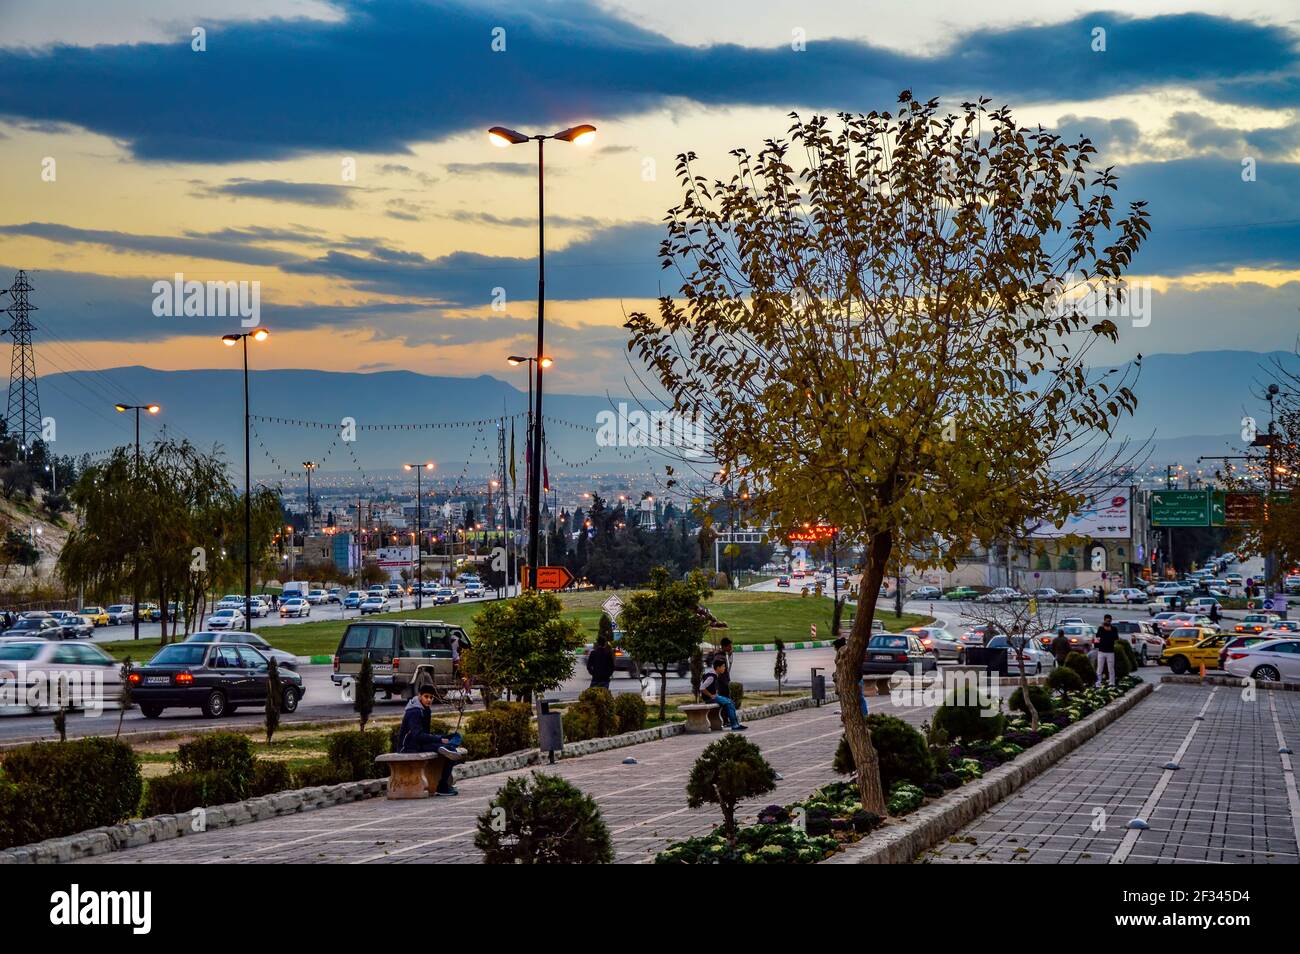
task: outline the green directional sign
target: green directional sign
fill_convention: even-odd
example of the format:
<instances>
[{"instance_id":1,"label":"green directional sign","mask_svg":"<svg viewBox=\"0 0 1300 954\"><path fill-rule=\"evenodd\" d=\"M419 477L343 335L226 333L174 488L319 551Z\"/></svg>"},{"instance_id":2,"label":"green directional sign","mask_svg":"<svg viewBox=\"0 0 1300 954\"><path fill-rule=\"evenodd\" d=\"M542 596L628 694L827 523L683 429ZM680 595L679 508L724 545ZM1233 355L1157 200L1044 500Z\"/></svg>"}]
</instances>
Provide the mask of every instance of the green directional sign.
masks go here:
<instances>
[{"instance_id":1,"label":"green directional sign","mask_svg":"<svg viewBox=\"0 0 1300 954\"><path fill-rule=\"evenodd\" d=\"M1151 523L1153 527L1201 527L1210 525L1210 493L1206 490L1156 490L1151 493Z\"/></svg>"}]
</instances>

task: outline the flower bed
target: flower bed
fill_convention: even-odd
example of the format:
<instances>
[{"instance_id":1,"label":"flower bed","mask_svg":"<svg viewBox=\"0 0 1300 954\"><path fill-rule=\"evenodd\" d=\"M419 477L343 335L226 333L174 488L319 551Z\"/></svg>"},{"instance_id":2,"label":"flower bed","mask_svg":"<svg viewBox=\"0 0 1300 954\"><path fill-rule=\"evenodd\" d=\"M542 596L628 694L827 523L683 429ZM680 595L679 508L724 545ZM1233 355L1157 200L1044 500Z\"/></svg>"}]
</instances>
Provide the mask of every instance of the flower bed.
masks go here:
<instances>
[{"instance_id":1,"label":"flower bed","mask_svg":"<svg viewBox=\"0 0 1300 954\"><path fill-rule=\"evenodd\" d=\"M759 824L738 829L734 847L720 830L672 845L656 856L656 863L696 864L813 863L824 860L878 828L885 820L863 810L855 783L834 781L816 790L805 800L786 806L771 806L759 813ZM889 816L899 819L1007 762L1067 726L1093 713L1138 685L1142 680L1128 675L1115 687L1104 686L1076 691L1066 697L1054 696L1054 702L1061 707L1041 719L1038 731L1031 731L1029 719L1018 715L1006 720L1003 733L992 739L950 745L946 752L946 767L937 765L933 777L924 786L901 780L892 786L886 799Z\"/></svg>"}]
</instances>

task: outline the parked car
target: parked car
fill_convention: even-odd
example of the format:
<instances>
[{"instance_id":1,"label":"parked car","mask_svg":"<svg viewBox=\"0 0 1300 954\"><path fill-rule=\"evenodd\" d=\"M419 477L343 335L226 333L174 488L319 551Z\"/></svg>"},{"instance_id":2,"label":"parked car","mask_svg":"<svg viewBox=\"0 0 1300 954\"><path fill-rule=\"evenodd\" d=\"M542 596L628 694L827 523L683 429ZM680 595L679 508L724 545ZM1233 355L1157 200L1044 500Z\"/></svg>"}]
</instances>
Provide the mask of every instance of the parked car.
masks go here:
<instances>
[{"instance_id":1,"label":"parked car","mask_svg":"<svg viewBox=\"0 0 1300 954\"><path fill-rule=\"evenodd\" d=\"M67 610L55 610L49 614L59 625L63 638L69 638L92 637L94 625L86 618Z\"/></svg>"},{"instance_id":2,"label":"parked car","mask_svg":"<svg viewBox=\"0 0 1300 954\"><path fill-rule=\"evenodd\" d=\"M1096 602L1096 590L1085 587L1079 587L1069 590L1061 595L1060 601L1066 603L1074 603L1076 604Z\"/></svg>"},{"instance_id":3,"label":"parked car","mask_svg":"<svg viewBox=\"0 0 1300 954\"><path fill-rule=\"evenodd\" d=\"M1173 673L1180 675L1199 668L1203 665L1208 669L1218 667L1220 650L1232 636L1228 634L1213 633L1194 643L1181 643L1168 645L1160 659L1161 664L1168 665Z\"/></svg>"},{"instance_id":4,"label":"parked car","mask_svg":"<svg viewBox=\"0 0 1300 954\"><path fill-rule=\"evenodd\" d=\"M1019 675L1022 659L1026 675L1036 675L1055 668L1055 659L1050 650L1044 649L1039 640L1027 637L1010 637L1000 634L994 636L986 642L986 649L1007 649L1007 671L1009 675Z\"/></svg>"},{"instance_id":5,"label":"parked car","mask_svg":"<svg viewBox=\"0 0 1300 954\"><path fill-rule=\"evenodd\" d=\"M934 600L942 597L942 592L939 587L926 585L918 588L912 595L912 599L917 600ZM840 589L847 589L847 579L841 577Z\"/></svg>"},{"instance_id":6,"label":"parked car","mask_svg":"<svg viewBox=\"0 0 1300 954\"><path fill-rule=\"evenodd\" d=\"M366 597L364 593L356 590L348 591L347 595L343 600L343 607L346 609L355 609L359 607Z\"/></svg>"},{"instance_id":7,"label":"parked car","mask_svg":"<svg viewBox=\"0 0 1300 954\"><path fill-rule=\"evenodd\" d=\"M293 597L280 603L279 610L279 614L281 618L293 617L298 618L309 616L311 611L311 605L306 598L298 597Z\"/></svg>"},{"instance_id":8,"label":"parked car","mask_svg":"<svg viewBox=\"0 0 1300 954\"><path fill-rule=\"evenodd\" d=\"M1233 629L1237 633L1253 633L1258 634L1273 627L1281 618L1273 613L1252 613L1245 616L1242 621L1234 625Z\"/></svg>"},{"instance_id":9,"label":"parked car","mask_svg":"<svg viewBox=\"0 0 1300 954\"><path fill-rule=\"evenodd\" d=\"M199 631L188 636L184 641L190 643L230 644L251 646L268 659L274 658L279 666L297 670L298 658L294 654L275 648L263 638L255 633L238 630L229 631Z\"/></svg>"},{"instance_id":10,"label":"parked car","mask_svg":"<svg viewBox=\"0 0 1300 954\"><path fill-rule=\"evenodd\" d=\"M26 614L15 622L13 626L3 632L4 637L19 637L48 639L57 639L62 638L62 630L58 621L48 614L42 612Z\"/></svg>"},{"instance_id":11,"label":"parked car","mask_svg":"<svg viewBox=\"0 0 1300 954\"><path fill-rule=\"evenodd\" d=\"M227 608L217 610L207 621L207 630L232 630L244 627L246 620L244 615L240 610Z\"/></svg>"},{"instance_id":12,"label":"parked car","mask_svg":"<svg viewBox=\"0 0 1300 954\"><path fill-rule=\"evenodd\" d=\"M919 626L905 629L902 634L913 636L920 640L924 648L934 654L936 659L952 659L962 662L965 656L965 647L963 643L944 628L936 626Z\"/></svg>"},{"instance_id":13,"label":"parked car","mask_svg":"<svg viewBox=\"0 0 1300 954\"><path fill-rule=\"evenodd\" d=\"M361 615L382 613L387 612L389 608L387 599L384 595L373 594L366 597L361 603L359 607L359 611Z\"/></svg>"},{"instance_id":14,"label":"parked car","mask_svg":"<svg viewBox=\"0 0 1300 954\"><path fill-rule=\"evenodd\" d=\"M106 611L108 619L110 625L118 625L128 623L132 621L134 617L134 607L130 604L115 604L108 607Z\"/></svg>"},{"instance_id":15,"label":"parked car","mask_svg":"<svg viewBox=\"0 0 1300 954\"><path fill-rule=\"evenodd\" d=\"M4 641L0 646L0 693L14 693L28 699L27 690L42 682L47 687L57 678L67 676L68 703L75 709L101 705L108 700L115 700L120 696L121 674L118 662L94 644L76 644L38 639ZM20 673L24 674L26 685L18 687ZM87 697L87 689L94 695Z\"/></svg>"},{"instance_id":16,"label":"parked car","mask_svg":"<svg viewBox=\"0 0 1300 954\"><path fill-rule=\"evenodd\" d=\"M1113 623L1120 635L1131 647L1140 665L1144 665L1159 658L1164 648L1164 639L1157 631L1153 623L1143 620L1118 620Z\"/></svg>"},{"instance_id":17,"label":"parked car","mask_svg":"<svg viewBox=\"0 0 1300 954\"><path fill-rule=\"evenodd\" d=\"M416 686L424 682L433 683L437 694L459 683L453 668L452 640L454 636L462 650L471 647L463 627L438 621L422 620L388 620L363 623L354 622L348 625L335 652L331 681L337 685L353 682L359 675L364 657L369 656L375 688L389 697L396 695L408 700L412 697Z\"/></svg>"},{"instance_id":18,"label":"parked car","mask_svg":"<svg viewBox=\"0 0 1300 954\"><path fill-rule=\"evenodd\" d=\"M1021 595L1017 590L1009 587L997 587L992 589L988 592L976 598L976 602L995 603L1006 603L1014 600Z\"/></svg>"},{"instance_id":19,"label":"parked car","mask_svg":"<svg viewBox=\"0 0 1300 954\"><path fill-rule=\"evenodd\" d=\"M1252 678L1260 682L1277 682L1300 683L1300 639L1291 636L1262 641L1250 646L1229 650L1224 668L1230 675Z\"/></svg>"},{"instance_id":20,"label":"parked car","mask_svg":"<svg viewBox=\"0 0 1300 954\"><path fill-rule=\"evenodd\" d=\"M862 666L863 674L889 674L897 671L914 672L918 667L921 672L931 672L937 669L937 659L927 651L916 637L905 634L880 634L872 637L869 641Z\"/></svg>"},{"instance_id":21,"label":"parked car","mask_svg":"<svg viewBox=\"0 0 1300 954\"><path fill-rule=\"evenodd\" d=\"M148 663L129 674L133 700L146 718L158 718L166 708L198 708L211 719L234 713L239 706L265 707L268 665L266 658L253 647L245 645L185 641L163 647ZM282 668L279 672L280 708L283 713L294 713L304 692L302 676L290 669Z\"/></svg>"},{"instance_id":22,"label":"parked car","mask_svg":"<svg viewBox=\"0 0 1300 954\"><path fill-rule=\"evenodd\" d=\"M1060 601L1061 595L1059 591L1052 587L1041 587L1033 590L1031 595L1038 603L1055 603Z\"/></svg>"},{"instance_id":23,"label":"parked car","mask_svg":"<svg viewBox=\"0 0 1300 954\"><path fill-rule=\"evenodd\" d=\"M434 595L435 605L439 605L455 603L459 603L459 596L455 589L448 587L437 589Z\"/></svg>"},{"instance_id":24,"label":"parked car","mask_svg":"<svg viewBox=\"0 0 1300 954\"><path fill-rule=\"evenodd\" d=\"M949 590L943 594L943 599L948 600L971 600L979 595L976 590L965 586L959 586Z\"/></svg>"},{"instance_id":25,"label":"parked car","mask_svg":"<svg viewBox=\"0 0 1300 954\"><path fill-rule=\"evenodd\" d=\"M101 606L85 606L77 611L77 615L82 616L90 620L93 626L106 626L109 622L108 614Z\"/></svg>"},{"instance_id":26,"label":"parked car","mask_svg":"<svg viewBox=\"0 0 1300 954\"><path fill-rule=\"evenodd\" d=\"M1133 604L1146 604L1149 598L1147 594L1144 590L1136 588L1125 588L1114 591L1106 596L1106 603Z\"/></svg>"}]
</instances>

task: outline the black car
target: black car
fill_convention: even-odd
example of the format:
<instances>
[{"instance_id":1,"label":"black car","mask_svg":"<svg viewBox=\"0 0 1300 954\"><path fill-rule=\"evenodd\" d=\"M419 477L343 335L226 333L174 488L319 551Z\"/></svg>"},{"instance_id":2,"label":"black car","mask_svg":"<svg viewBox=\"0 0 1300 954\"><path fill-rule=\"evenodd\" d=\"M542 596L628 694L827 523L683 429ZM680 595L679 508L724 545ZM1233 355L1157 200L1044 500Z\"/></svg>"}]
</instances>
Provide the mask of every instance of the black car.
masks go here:
<instances>
[{"instance_id":1,"label":"black car","mask_svg":"<svg viewBox=\"0 0 1300 954\"><path fill-rule=\"evenodd\" d=\"M18 619L10 629L4 631L1 635L8 637L17 636L26 637L56 639L62 638L62 631L57 620L45 614L38 616L28 616Z\"/></svg>"},{"instance_id":2,"label":"black car","mask_svg":"<svg viewBox=\"0 0 1300 954\"><path fill-rule=\"evenodd\" d=\"M265 706L268 663L266 657L250 646L234 644L185 642L167 645L145 665L129 674L133 697L146 718L156 718L167 708L200 708L206 716L214 718L232 714L241 706ZM294 712L304 692L302 677L294 672L281 668L279 672L281 691L281 712Z\"/></svg>"},{"instance_id":3,"label":"black car","mask_svg":"<svg viewBox=\"0 0 1300 954\"><path fill-rule=\"evenodd\" d=\"M897 671L912 672L917 665L922 673L937 670L937 661L934 655L928 652L917 637L907 634L886 634L873 635L868 644L862 666L863 674L889 674Z\"/></svg>"}]
</instances>

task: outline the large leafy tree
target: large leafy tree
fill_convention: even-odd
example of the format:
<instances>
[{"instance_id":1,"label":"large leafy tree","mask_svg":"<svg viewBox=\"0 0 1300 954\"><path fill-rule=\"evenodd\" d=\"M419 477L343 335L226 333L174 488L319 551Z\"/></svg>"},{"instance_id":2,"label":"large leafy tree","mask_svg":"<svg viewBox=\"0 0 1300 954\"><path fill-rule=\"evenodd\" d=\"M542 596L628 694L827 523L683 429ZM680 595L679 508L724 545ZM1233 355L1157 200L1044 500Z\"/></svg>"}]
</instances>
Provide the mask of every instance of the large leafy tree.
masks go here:
<instances>
[{"instance_id":1,"label":"large leafy tree","mask_svg":"<svg viewBox=\"0 0 1300 954\"><path fill-rule=\"evenodd\" d=\"M1114 173L1090 167L1095 148L1085 139L1071 145L1049 131L1019 127L1008 109L970 102L953 115L904 93L897 112L794 119L787 139L769 140L756 155L737 148L731 178L712 181L698 173L693 152L678 157L682 202L670 211L660 257L682 277L678 297L661 297L656 313L630 316L630 347L676 412L697 419L711 436L713 480L751 497L751 512L771 514L784 526L821 521L840 527L842 541L864 546L864 584L846 651L838 659L834 681L842 699L854 699L878 592L895 547L905 542L920 565L952 565L956 553L1035 519L1062 523L1106 465L1104 443L1116 420L1136 405L1129 378L1087 370L1091 345L1118 338L1116 322L1088 316L1062 292L1084 281L1104 303L1123 295L1122 276L1149 228L1143 202L1118 215ZM857 704L840 708L865 808L883 815L884 795L869 730Z\"/></svg>"},{"instance_id":2,"label":"large leafy tree","mask_svg":"<svg viewBox=\"0 0 1300 954\"><path fill-rule=\"evenodd\" d=\"M697 650L708 628L708 620L700 611L701 604L711 593L701 573L695 570L684 580L674 579L667 569L661 566L651 570L649 591L635 593L627 602L619 618L624 631L622 646L641 667L657 672L660 681L659 700L659 719L666 718L666 686L668 675L681 661L690 659Z\"/></svg>"},{"instance_id":3,"label":"large leafy tree","mask_svg":"<svg viewBox=\"0 0 1300 954\"><path fill-rule=\"evenodd\" d=\"M562 617L563 605L557 595L547 592L527 591L512 599L488 603L474 618L473 647L464 654L464 661L468 672L493 691L505 690L530 703L535 694L556 688L572 675L575 667L574 651L583 645L581 626L577 620Z\"/></svg>"}]
</instances>

